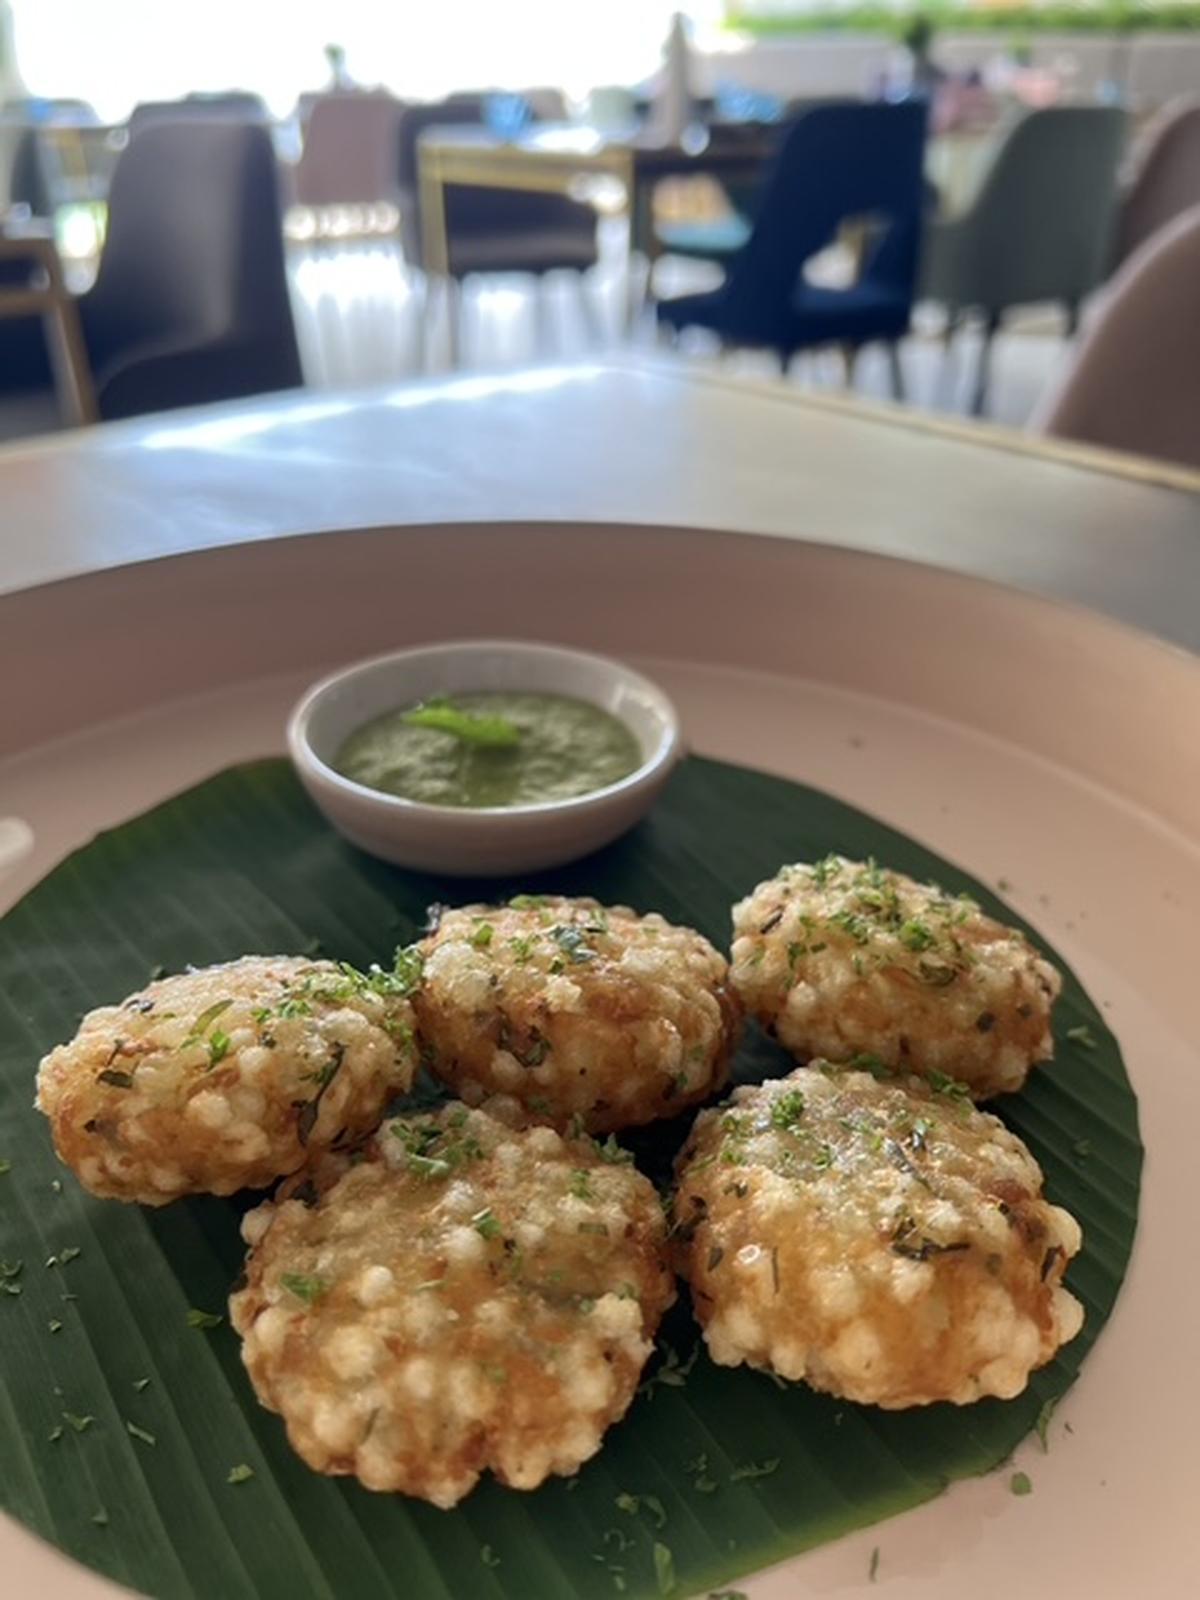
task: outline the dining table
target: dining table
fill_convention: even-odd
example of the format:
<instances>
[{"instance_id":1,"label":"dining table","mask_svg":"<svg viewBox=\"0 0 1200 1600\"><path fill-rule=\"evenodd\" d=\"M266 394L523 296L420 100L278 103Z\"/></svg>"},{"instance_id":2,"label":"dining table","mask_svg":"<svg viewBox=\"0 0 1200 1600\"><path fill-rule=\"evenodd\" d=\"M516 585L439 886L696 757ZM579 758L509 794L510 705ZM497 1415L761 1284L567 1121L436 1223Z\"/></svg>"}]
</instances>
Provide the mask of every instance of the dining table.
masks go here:
<instances>
[{"instance_id":1,"label":"dining table","mask_svg":"<svg viewBox=\"0 0 1200 1600\"><path fill-rule=\"evenodd\" d=\"M728 528L918 560L1088 606L1192 650L1200 647L1200 472L1012 430L765 380L744 379L661 357L607 359L475 375L450 375L352 393L301 392L156 415L0 448L0 480L7 523L0 547L0 596L86 573L223 545L343 527L481 520L625 522Z\"/></svg>"},{"instance_id":2,"label":"dining table","mask_svg":"<svg viewBox=\"0 0 1200 1600\"><path fill-rule=\"evenodd\" d=\"M162 806L282 755L289 709L315 680L357 658L452 638L538 640L621 658L659 682L679 708L695 772L793 783L798 805L834 805L920 844L999 895L1053 952L1128 1070L1126 1208L1115 1221L1104 1128L1074 1184L1095 1206L1095 1262L1131 1263L1110 1318L1054 1416L1003 1456L842 1525L844 1536L800 1554L767 1541L740 1565L719 1540L720 1584L760 1600L815 1594L951 1600L962 1594L1191 1595L1200 1544L1193 1508L1200 1401L1193 1370L1200 1283L1188 1268L1200 1086L1194 1063L1194 953L1200 938L1200 474L1181 467L672 359L628 356L497 372L441 375L366 391L287 393L102 425L0 447L0 929L35 929L20 985L0 1001L10 1040L0 1087L42 1161L50 1150L28 1107L40 1036L23 1009L53 1002L59 977L96 1005L86 981L101 942L156 936L152 915L129 934L103 896L76 900L83 923L35 924L47 881L80 895L89 858L141 871L123 839L171 838L200 886L178 906L199 937L203 897L253 910L269 903L198 831L172 833ZM83 1439L22 1431L0 1344L0 1438L50 1502L85 1450L111 1450L131 1494L170 1497L203 1446L206 1422L182 1423L183 1363L195 1361L274 1449L277 1423L247 1399L220 1295L183 1301L148 1334L176 1364L175 1388L134 1385L72 1363L123 1265L112 1242L131 1209L88 1199L65 1171L44 1202L71 1207L76 1276L53 1338L29 1321L50 1409L96 1412ZM173 1577L157 1580L116 1491L95 1479L81 1520L0 1491L0 1561L10 1593L68 1600L217 1594L184 1501ZM371 1590L247 1575L262 1553L229 1531L276 1482L266 1455L247 1443L244 1467L222 1458L201 1497L223 1560L247 1566L236 1593L476 1593L422 1582L394 1562ZM720 1533L732 1484L701 1505L687 1486L646 1478L674 1509L666 1540L689 1515ZM25 1293L0 1309L32 1320L58 1279L26 1248ZM28 1155L10 1127L0 1188L0 1244ZM1086 1027L1038 1074L1087 1086ZM717 788L707 827L736 849L740 819ZM551 1598L549 1588L516 1588L516 1543L486 1592ZM703 886L716 881L703 848L687 848L678 871ZM306 1538L301 1497L270 1514ZM646 888L647 910L674 888L667 872ZM656 1592L648 1565L631 1593ZM185 1328L188 1304L213 1314Z\"/></svg>"},{"instance_id":3,"label":"dining table","mask_svg":"<svg viewBox=\"0 0 1200 1600\"><path fill-rule=\"evenodd\" d=\"M418 177L422 223L422 265L429 275L445 274L448 264L445 189L453 185L561 193L595 178L617 180L630 224L632 248L652 261L659 252L652 219L654 189L662 179L702 176L744 185L757 180L778 142L779 127L766 123L695 126L674 142L637 129L603 130L583 125L547 123L508 136L486 127L446 125L428 129L418 145Z\"/></svg>"}]
</instances>

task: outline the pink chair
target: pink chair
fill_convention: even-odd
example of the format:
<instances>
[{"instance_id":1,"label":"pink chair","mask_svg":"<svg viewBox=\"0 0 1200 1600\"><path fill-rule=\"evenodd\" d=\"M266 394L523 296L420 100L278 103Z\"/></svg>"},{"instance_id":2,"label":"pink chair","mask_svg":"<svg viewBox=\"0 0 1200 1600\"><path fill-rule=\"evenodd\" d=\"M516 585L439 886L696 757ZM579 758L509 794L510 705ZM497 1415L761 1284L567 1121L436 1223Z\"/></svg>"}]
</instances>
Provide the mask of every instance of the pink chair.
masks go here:
<instances>
[{"instance_id":1,"label":"pink chair","mask_svg":"<svg viewBox=\"0 0 1200 1600\"><path fill-rule=\"evenodd\" d=\"M1114 266L1119 266L1155 232L1191 206L1200 205L1200 97L1183 96L1168 103L1139 140L1123 178L1114 250Z\"/></svg>"},{"instance_id":2,"label":"pink chair","mask_svg":"<svg viewBox=\"0 0 1200 1600\"><path fill-rule=\"evenodd\" d=\"M317 96L312 103L305 129L302 152L294 172L294 195L296 203L310 207L398 202L398 125L403 103L385 92L348 91Z\"/></svg>"},{"instance_id":3,"label":"pink chair","mask_svg":"<svg viewBox=\"0 0 1200 1600\"><path fill-rule=\"evenodd\" d=\"M1200 208L1198 204L1166 225L1131 256L1106 289L1063 382L1040 409L1031 425L1049 434L1200 468Z\"/></svg>"}]
</instances>

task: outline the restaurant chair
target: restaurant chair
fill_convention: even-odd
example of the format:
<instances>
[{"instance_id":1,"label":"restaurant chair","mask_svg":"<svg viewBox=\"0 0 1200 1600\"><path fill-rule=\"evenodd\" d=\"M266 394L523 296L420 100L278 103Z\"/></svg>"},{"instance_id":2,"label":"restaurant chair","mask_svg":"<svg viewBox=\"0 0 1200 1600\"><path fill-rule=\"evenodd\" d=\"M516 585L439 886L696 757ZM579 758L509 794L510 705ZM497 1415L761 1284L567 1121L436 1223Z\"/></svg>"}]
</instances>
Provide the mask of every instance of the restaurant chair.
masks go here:
<instances>
[{"instance_id":1,"label":"restaurant chair","mask_svg":"<svg viewBox=\"0 0 1200 1600\"><path fill-rule=\"evenodd\" d=\"M301 153L294 170L294 199L299 205L315 208L333 206L399 203L399 179L397 157L398 128L403 103L387 92L333 92L314 97L305 126Z\"/></svg>"},{"instance_id":2,"label":"restaurant chair","mask_svg":"<svg viewBox=\"0 0 1200 1600\"><path fill-rule=\"evenodd\" d=\"M773 349L784 370L797 350L832 344L842 346L850 360L861 346L878 341L888 345L894 391L902 390L897 348L910 323L920 226L926 109L920 102L891 105L846 103L817 106L799 116L786 132L764 185L750 236L729 267L725 283L715 291L663 300L656 309L660 325L676 332L693 325L716 332L723 345ZM870 219L857 281L845 288L818 287L804 280L804 264L834 242L844 225Z\"/></svg>"},{"instance_id":3,"label":"restaurant chair","mask_svg":"<svg viewBox=\"0 0 1200 1600\"><path fill-rule=\"evenodd\" d=\"M1069 331L1074 331L1081 302L1103 279L1109 252L1116 199L1116 176L1126 129L1126 114L1119 107L1065 106L1032 111L1016 120L999 143L970 205L959 217L930 220L925 233L919 296L941 302L946 308L945 338L948 345L965 314L976 311L983 319L983 338L970 407L977 415L986 404L991 344L1008 309L1053 301L1065 307Z\"/></svg>"},{"instance_id":4,"label":"restaurant chair","mask_svg":"<svg viewBox=\"0 0 1200 1600\"><path fill-rule=\"evenodd\" d=\"M242 91L232 91L227 93L193 94L177 100L139 102L133 108L127 121L130 138L147 126L177 122L181 120L247 123L269 126L270 118L265 102L257 95Z\"/></svg>"},{"instance_id":5,"label":"restaurant chair","mask_svg":"<svg viewBox=\"0 0 1200 1600\"><path fill-rule=\"evenodd\" d=\"M583 272L597 263L597 214L594 208L565 195L453 184L446 193L445 214L449 277L459 280L476 273L527 273L538 275L561 270ZM402 245L408 262L419 267L424 262L418 173L418 147L421 134L436 126L485 125L485 96L463 96L436 103L406 107L399 118L399 173Z\"/></svg>"},{"instance_id":6,"label":"restaurant chair","mask_svg":"<svg viewBox=\"0 0 1200 1600\"><path fill-rule=\"evenodd\" d=\"M102 417L113 418L296 387L303 383L286 282L276 166L269 132L260 126L207 119L143 125L117 162L110 198L107 235L96 283L78 302Z\"/></svg>"},{"instance_id":7,"label":"restaurant chair","mask_svg":"<svg viewBox=\"0 0 1200 1600\"><path fill-rule=\"evenodd\" d=\"M1189 207L1200 204L1200 97L1184 96L1169 102L1149 125L1133 151L1126 171L1122 175L1113 260L1113 267L1119 267L1156 231Z\"/></svg>"},{"instance_id":8,"label":"restaurant chair","mask_svg":"<svg viewBox=\"0 0 1200 1600\"><path fill-rule=\"evenodd\" d=\"M725 268L748 240L762 185L760 175L752 179L715 179L725 198L727 209L724 215L697 222L656 222L654 226L656 254L668 254L711 263ZM767 127L778 125L780 133L798 116L820 104L843 103L843 97L795 99L779 110L770 125L761 119L709 124L709 150L721 145L736 148L739 139L747 134L759 140ZM748 96L751 102L764 100L763 96Z\"/></svg>"},{"instance_id":9,"label":"restaurant chair","mask_svg":"<svg viewBox=\"0 0 1200 1600\"><path fill-rule=\"evenodd\" d=\"M1108 448L1134 452L1200 469L1200 208L1198 204L1157 231L1129 257L1105 290L1067 373L1035 416L1033 426L1051 435Z\"/></svg>"}]
</instances>

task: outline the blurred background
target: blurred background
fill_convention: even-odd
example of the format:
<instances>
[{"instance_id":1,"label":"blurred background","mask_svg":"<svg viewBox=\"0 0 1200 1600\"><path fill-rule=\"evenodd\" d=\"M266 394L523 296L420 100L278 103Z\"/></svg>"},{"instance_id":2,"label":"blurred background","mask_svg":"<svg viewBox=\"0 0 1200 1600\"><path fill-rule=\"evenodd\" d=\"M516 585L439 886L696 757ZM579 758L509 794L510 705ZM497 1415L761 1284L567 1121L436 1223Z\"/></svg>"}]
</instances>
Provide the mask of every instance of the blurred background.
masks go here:
<instances>
[{"instance_id":1,"label":"blurred background","mask_svg":"<svg viewBox=\"0 0 1200 1600\"><path fill-rule=\"evenodd\" d=\"M1200 3L1014 3L1009 0L694 0L684 15L665 0L520 0L381 5L371 0L209 0L204 6L136 0L0 0L0 438L297 387L341 391L408 382L449 370L482 371L635 352L721 371L728 379L798 384L975 416L1200 466Z\"/></svg>"}]
</instances>

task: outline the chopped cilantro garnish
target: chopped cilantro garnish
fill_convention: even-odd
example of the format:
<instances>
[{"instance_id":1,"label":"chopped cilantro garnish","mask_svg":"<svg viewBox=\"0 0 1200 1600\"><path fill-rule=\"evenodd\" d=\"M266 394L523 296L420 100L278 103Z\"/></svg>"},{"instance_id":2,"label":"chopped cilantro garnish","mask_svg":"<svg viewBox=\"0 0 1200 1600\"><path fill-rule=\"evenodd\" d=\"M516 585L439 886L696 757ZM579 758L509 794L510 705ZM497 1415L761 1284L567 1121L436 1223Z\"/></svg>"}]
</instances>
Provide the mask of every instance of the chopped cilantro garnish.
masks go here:
<instances>
[{"instance_id":1,"label":"chopped cilantro garnish","mask_svg":"<svg viewBox=\"0 0 1200 1600\"><path fill-rule=\"evenodd\" d=\"M210 1069L216 1067L225 1057L229 1051L231 1043L230 1036L219 1029L215 1029L208 1038L209 1062Z\"/></svg>"},{"instance_id":2,"label":"chopped cilantro garnish","mask_svg":"<svg viewBox=\"0 0 1200 1600\"><path fill-rule=\"evenodd\" d=\"M106 1527L109 1523L109 1515L106 1509L102 1507L93 1513L90 1520L96 1525L100 1527Z\"/></svg>"},{"instance_id":3,"label":"chopped cilantro garnish","mask_svg":"<svg viewBox=\"0 0 1200 1600\"><path fill-rule=\"evenodd\" d=\"M653 1556L656 1582L658 1593L663 1596L669 1595L675 1590L676 1582L673 1554L670 1547L656 1540L653 1546Z\"/></svg>"},{"instance_id":4,"label":"chopped cilantro garnish","mask_svg":"<svg viewBox=\"0 0 1200 1600\"><path fill-rule=\"evenodd\" d=\"M127 1419L125 1424L128 1434L146 1445L152 1447L156 1445L156 1437L138 1425Z\"/></svg>"},{"instance_id":5,"label":"chopped cilantro garnish","mask_svg":"<svg viewBox=\"0 0 1200 1600\"><path fill-rule=\"evenodd\" d=\"M232 1467L227 1474L227 1484L236 1485L245 1482L254 1477L254 1470L247 1464L241 1463Z\"/></svg>"},{"instance_id":6,"label":"chopped cilantro garnish","mask_svg":"<svg viewBox=\"0 0 1200 1600\"><path fill-rule=\"evenodd\" d=\"M407 1167L421 1176L432 1179L448 1176L452 1169L449 1161L442 1158L424 1156L415 1152L408 1152L406 1159Z\"/></svg>"},{"instance_id":7,"label":"chopped cilantro garnish","mask_svg":"<svg viewBox=\"0 0 1200 1600\"><path fill-rule=\"evenodd\" d=\"M148 1377L143 1377L134 1381L132 1385L133 1389L137 1392L143 1392L150 1384L152 1380Z\"/></svg>"},{"instance_id":8,"label":"chopped cilantro garnish","mask_svg":"<svg viewBox=\"0 0 1200 1600\"><path fill-rule=\"evenodd\" d=\"M620 1145L613 1134L609 1134L604 1141L592 1140L595 1152L603 1162L614 1165L631 1164L633 1160L632 1154Z\"/></svg>"},{"instance_id":9,"label":"chopped cilantro garnish","mask_svg":"<svg viewBox=\"0 0 1200 1600\"><path fill-rule=\"evenodd\" d=\"M475 948L480 950L485 949L491 944L494 934L494 929L492 925L486 922L481 922L476 926L471 935L469 942Z\"/></svg>"},{"instance_id":10,"label":"chopped cilantro garnish","mask_svg":"<svg viewBox=\"0 0 1200 1600\"><path fill-rule=\"evenodd\" d=\"M880 1080L886 1080L894 1076L892 1069L885 1065L879 1057L870 1053L863 1052L853 1056L847 1064L850 1069L865 1071Z\"/></svg>"},{"instance_id":11,"label":"chopped cilantro garnish","mask_svg":"<svg viewBox=\"0 0 1200 1600\"><path fill-rule=\"evenodd\" d=\"M201 1041L215 1021L233 1005L233 998L226 998L209 1007L196 1018L190 1033L179 1048L187 1048Z\"/></svg>"},{"instance_id":12,"label":"chopped cilantro garnish","mask_svg":"<svg viewBox=\"0 0 1200 1600\"><path fill-rule=\"evenodd\" d=\"M962 1101L970 1101L970 1092L968 1086L934 1069L929 1069L926 1074L927 1079L933 1089L938 1093L946 1096L951 1099Z\"/></svg>"},{"instance_id":13,"label":"chopped cilantro garnish","mask_svg":"<svg viewBox=\"0 0 1200 1600\"><path fill-rule=\"evenodd\" d=\"M309 1305L313 1304L327 1292L329 1286L326 1280L316 1275L286 1273L281 1275L280 1282L286 1290Z\"/></svg>"},{"instance_id":14,"label":"chopped cilantro garnish","mask_svg":"<svg viewBox=\"0 0 1200 1600\"><path fill-rule=\"evenodd\" d=\"M482 1564L490 1570L501 1566L501 1559L495 1552L490 1544L484 1544L480 1550L480 1559Z\"/></svg>"},{"instance_id":15,"label":"chopped cilantro garnish","mask_svg":"<svg viewBox=\"0 0 1200 1600\"><path fill-rule=\"evenodd\" d=\"M64 1410L61 1414L64 1422L76 1433L83 1433L96 1422L96 1418L90 1414L79 1415Z\"/></svg>"},{"instance_id":16,"label":"chopped cilantro garnish","mask_svg":"<svg viewBox=\"0 0 1200 1600\"><path fill-rule=\"evenodd\" d=\"M784 1092L773 1099L770 1114L770 1120L773 1127L782 1131L792 1131L801 1122L804 1111L804 1100L801 1091L792 1089Z\"/></svg>"},{"instance_id":17,"label":"chopped cilantro garnish","mask_svg":"<svg viewBox=\"0 0 1200 1600\"><path fill-rule=\"evenodd\" d=\"M471 1217L471 1224L477 1233L487 1241L498 1237L501 1231L501 1225L488 1208L484 1208Z\"/></svg>"},{"instance_id":18,"label":"chopped cilantro garnish","mask_svg":"<svg viewBox=\"0 0 1200 1600\"><path fill-rule=\"evenodd\" d=\"M918 952L928 949L937 943L936 936L925 922L917 918L909 918L897 929L897 936L902 944L911 951Z\"/></svg>"},{"instance_id":19,"label":"chopped cilantro garnish","mask_svg":"<svg viewBox=\"0 0 1200 1600\"><path fill-rule=\"evenodd\" d=\"M591 1175L587 1169L576 1169L571 1172L568 1184L569 1191L574 1197L584 1201L594 1200L594 1190L592 1184Z\"/></svg>"},{"instance_id":20,"label":"chopped cilantro garnish","mask_svg":"<svg viewBox=\"0 0 1200 1600\"><path fill-rule=\"evenodd\" d=\"M537 895L522 893L511 897L508 903L511 908L519 910L539 909L543 908L549 904L549 897L542 895Z\"/></svg>"},{"instance_id":21,"label":"chopped cilantro garnish","mask_svg":"<svg viewBox=\"0 0 1200 1600\"><path fill-rule=\"evenodd\" d=\"M750 1462L738 1467L734 1468L730 1475L730 1482L750 1481L773 1474L780 1467L780 1458L772 1458L759 1462Z\"/></svg>"},{"instance_id":22,"label":"chopped cilantro garnish","mask_svg":"<svg viewBox=\"0 0 1200 1600\"><path fill-rule=\"evenodd\" d=\"M1012 1473L1009 1485L1012 1494L1018 1496L1029 1495L1032 1491L1032 1483L1028 1475L1022 1471Z\"/></svg>"},{"instance_id":23,"label":"chopped cilantro garnish","mask_svg":"<svg viewBox=\"0 0 1200 1600\"><path fill-rule=\"evenodd\" d=\"M62 1330L63 1324L59 1319L51 1319L48 1323L48 1330L52 1335Z\"/></svg>"},{"instance_id":24,"label":"chopped cilantro garnish","mask_svg":"<svg viewBox=\"0 0 1200 1600\"><path fill-rule=\"evenodd\" d=\"M609 1231L607 1225L601 1222L591 1222L585 1221L577 1225L577 1233L604 1237L608 1237Z\"/></svg>"},{"instance_id":25,"label":"chopped cilantro garnish","mask_svg":"<svg viewBox=\"0 0 1200 1600\"><path fill-rule=\"evenodd\" d=\"M509 939L508 943L518 964L525 964L530 960L533 952L534 936L517 936Z\"/></svg>"},{"instance_id":26,"label":"chopped cilantro garnish","mask_svg":"<svg viewBox=\"0 0 1200 1600\"><path fill-rule=\"evenodd\" d=\"M829 921L840 928L858 945L867 945L871 938L871 928L865 917L849 910L842 910L830 916Z\"/></svg>"},{"instance_id":27,"label":"chopped cilantro garnish","mask_svg":"<svg viewBox=\"0 0 1200 1600\"><path fill-rule=\"evenodd\" d=\"M1091 1050L1098 1048L1097 1042L1086 1023L1067 1029L1066 1038L1086 1049Z\"/></svg>"},{"instance_id":28,"label":"chopped cilantro garnish","mask_svg":"<svg viewBox=\"0 0 1200 1600\"><path fill-rule=\"evenodd\" d=\"M1035 1425L1035 1430L1044 1453L1049 1453L1049 1445L1048 1430L1051 1419L1058 1402L1056 1398L1051 1398L1044 1402L1039 1410Z\"/></svg>"},{"instance_id":29,"label":"chopped cilantro garnish","mask_svg":"<svg viewBox=\"0 0 1200 1600\"><path fill-rule=\"evenodd\" d=\"M454 706L450 700L440 697L427 701L404 713L401 720L408 725L427 728L449 734L468 744L486 748L513 748L520 742L520 730L513 722L501 716L477 713Z\"/></svg>"},{"instance_id":30,"label":"chopped cilantro garnish","mask_svg":"<svg viewBox=\"0 0 1200 1600\"><path fill-rule=\"evenodd\" d=\"M823 888L840 874L843 864L842 858L834 854L830 854L812 865L807 869L814 887Z\"/></svg>"},{"instance_id":31,"label":"chopped cilantro garnish","mask_svg":"<svg viewBox=\"0 0 1200 1600\"><path fill-rule=\"evenodd\" d=\"M566 924L552 926L548 931L548 935L570 961L576 964L586 963L595 959L597 953L587 944L584 930L577 926Z\"/></svg>"},{"instance_id":32,"label":"chopped cilantro garnish","mask_svg":"<svg viewBox=\"0 0 1200 1600\"><path fill-rule=\"evenodd\" d=\"M78 1247L68 1246L46 1259L45 1265L48 1269L69 1264L80 1256L82 1250Z\"/></svg>"},{"instance_id":33,"label":"chopped cilantro garnish","mask_svg":"<svg viewBox=\"0 0 1200 1600\"><path fill-rule=\"evenodd\" d=\"M224 1319L221 1315L197 1309L189 1309L186 1314L186 1323L189 1328L207 1331L220 1326Z\"/></svg>"},{"instance_id":34,"label":"chopped cilantro garnish","mask_svg":"<svg viewBox=\"0 0 1200 1600\"><path fill-rule=\"evenodd\" d=\"M644 1506L654 1519L656 1531L662 1529L666 1524L667 1518L665 1510L660 1499L653 1494L634 1495L624 1491L615 1497L615 1505L620 1511L636 1517Z\"/></svg>"}]
</instances>

